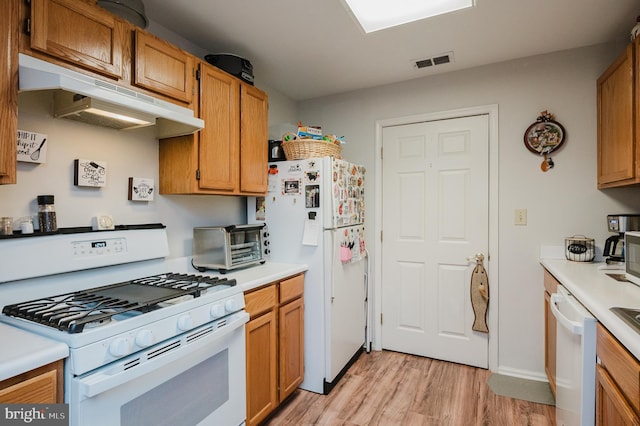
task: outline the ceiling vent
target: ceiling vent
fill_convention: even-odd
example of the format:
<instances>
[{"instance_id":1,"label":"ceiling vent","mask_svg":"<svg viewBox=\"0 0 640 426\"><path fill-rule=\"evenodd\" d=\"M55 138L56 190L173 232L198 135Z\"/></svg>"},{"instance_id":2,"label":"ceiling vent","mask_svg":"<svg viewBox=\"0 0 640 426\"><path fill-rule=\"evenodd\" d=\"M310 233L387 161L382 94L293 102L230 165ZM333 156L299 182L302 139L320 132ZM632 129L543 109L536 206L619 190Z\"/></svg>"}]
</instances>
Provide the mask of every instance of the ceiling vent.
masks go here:
<instances>
[{"instance_id":1,"label":"ceiling vent","mask_svg":"<svg viewBox=\"0 0 640 426\"><path fill-rule=\"evenodd\" d=\"M433 66L441 65L453 62L453 52L448 52L443 54L442 54L428 58L420 59L412 61L415 68L420 69Z\"/></svg>"}]
</instances>

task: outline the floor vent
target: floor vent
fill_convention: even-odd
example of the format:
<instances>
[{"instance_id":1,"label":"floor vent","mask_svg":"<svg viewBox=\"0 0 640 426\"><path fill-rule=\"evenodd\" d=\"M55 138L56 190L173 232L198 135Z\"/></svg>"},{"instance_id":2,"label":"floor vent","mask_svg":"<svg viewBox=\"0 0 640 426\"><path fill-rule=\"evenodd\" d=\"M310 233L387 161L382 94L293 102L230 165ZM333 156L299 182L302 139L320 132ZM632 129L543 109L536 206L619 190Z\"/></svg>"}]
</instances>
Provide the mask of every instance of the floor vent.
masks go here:
<instances>
[{"instance_id":1,"label":"floor vent","mask_svg":"<svg viewBox=\"0 0 640 426\"><path fill-rule=\"evenodd\" d=\"M453 52L449 52L433 57L420 59L412 61L414 63L414 67L418 69L445 64L453 62Z\"/></svg>"}]
</instances>

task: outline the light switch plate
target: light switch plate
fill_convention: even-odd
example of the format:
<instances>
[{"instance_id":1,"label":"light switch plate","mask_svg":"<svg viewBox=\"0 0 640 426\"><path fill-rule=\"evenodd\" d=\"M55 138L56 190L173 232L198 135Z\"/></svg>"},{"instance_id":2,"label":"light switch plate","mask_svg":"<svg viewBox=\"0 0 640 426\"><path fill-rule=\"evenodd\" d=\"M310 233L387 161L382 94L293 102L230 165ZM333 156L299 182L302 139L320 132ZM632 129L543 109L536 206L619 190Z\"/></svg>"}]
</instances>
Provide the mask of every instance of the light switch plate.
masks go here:
<instances>
[{"instance_id":1,"label":"light switch plate","mask_svg":"<svg viewBox=\"0 0 640 426\"><path fill-rule=\"evenodd\" d=\"M108 215L99 215L92 218L92 230L113 230L115 227L114 222L112 216Z\"/></svg>"},{"instance_id":2,"label":"light switch plate","mask_svg":"<svg viewBox=\"0 0 640 426\"><path fill-rule=\"evenodd\" d=\"M527 225L527 209L516 209L514 212L514 224L517 225Z\"/></svg>"}]
</instances>

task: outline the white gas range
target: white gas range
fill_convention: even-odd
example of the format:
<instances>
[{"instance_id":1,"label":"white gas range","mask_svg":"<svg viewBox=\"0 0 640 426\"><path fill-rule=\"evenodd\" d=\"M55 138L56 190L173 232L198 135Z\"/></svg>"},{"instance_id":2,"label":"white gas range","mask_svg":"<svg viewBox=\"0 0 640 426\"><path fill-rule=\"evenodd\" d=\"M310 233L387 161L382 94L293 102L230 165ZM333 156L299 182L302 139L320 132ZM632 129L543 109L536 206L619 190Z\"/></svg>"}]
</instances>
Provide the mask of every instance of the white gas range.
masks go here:
<instances>
[{"instance_id":1,"label":"white gas range","mask_svg":"<svg viewBox=\"0 0 640 426\"><path fill-rule=\"evenodd\" d=\"M0 321L67 344L70 355L65 361L65 402L69 404L71 425L216 424L243 425L245 418L245 356L244 325L248 320L242 292L233 279L213 276L166 272L163 258L168 255L166 231L160 224L102 232L67 233L0 240L0 255L6 268L0 278L0 300L6 301Z\"/></svg>"}]
</instances>

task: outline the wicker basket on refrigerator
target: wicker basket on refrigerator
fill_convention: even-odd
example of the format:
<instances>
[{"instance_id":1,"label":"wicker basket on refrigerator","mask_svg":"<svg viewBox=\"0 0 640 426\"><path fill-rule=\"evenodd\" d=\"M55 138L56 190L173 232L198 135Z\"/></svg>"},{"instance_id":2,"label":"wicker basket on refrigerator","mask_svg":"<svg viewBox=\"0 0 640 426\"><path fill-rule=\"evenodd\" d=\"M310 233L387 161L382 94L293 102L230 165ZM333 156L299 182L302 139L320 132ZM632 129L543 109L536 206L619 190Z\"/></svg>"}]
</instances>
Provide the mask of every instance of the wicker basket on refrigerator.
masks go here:
<instances>
[{"instance_id":1,"label":"wicker basket on refrigerator","mask_svg":"<svg viewBox=\"0 0 640 426\"><path fill-rule=\"evenodd\" d=\"M295 160L316 157L321 157L328 156L339 157L342 149L340 145L329 141L310 139L294 139L296 140L283 141L282 146L287 160Z\"/></svg>"}]
</instances>

